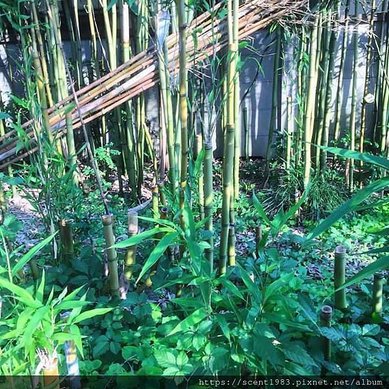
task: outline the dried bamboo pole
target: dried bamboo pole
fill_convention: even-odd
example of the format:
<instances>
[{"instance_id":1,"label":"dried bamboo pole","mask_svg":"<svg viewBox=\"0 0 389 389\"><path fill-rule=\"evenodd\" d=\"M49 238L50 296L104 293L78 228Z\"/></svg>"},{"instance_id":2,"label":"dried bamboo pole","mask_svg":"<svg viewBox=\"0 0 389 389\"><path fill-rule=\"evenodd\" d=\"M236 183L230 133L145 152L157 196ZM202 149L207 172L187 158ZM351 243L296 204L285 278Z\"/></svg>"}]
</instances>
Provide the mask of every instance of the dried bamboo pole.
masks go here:
<instances>
[{"instance_id":1,"label":"dried bamboo pole","mask_svg":"<svg viewBox=\"0 0 389 389\"><path fill-rule=\"evenodd\" d=\"M112 89L116 90L113 97L125 92L122 87L117 88L117 84L136 75L151 64L156 65L156 55L155 48L151 48L135 57L112 72L78 91L76 95L79 99L80 108L83 108L100 94ZM298 2L284 1L280 3L274 2L267 2L256 0L242 5L239 10L239 37L243 38L268 25L272 21L292 13L301 13L301 7L307 4L307 0L302 0ZM195 63L204 60L209 54L219 50L226 45L226 37L225 20L211 22L210 13L205 13L194 20L188 31L188 62ZM70 96L49 109L51 124L57 131L65 126L64 115L59 112L74 101L74 96ZM177 52L175 48L177 43L177 37L173 35L167 38L168 54L168 62L173 65L177 59ZM0 139L0 163L5 160L3 153L4 142L8 139L7 146L8 151L14 147L16 140L8 138L16 137L16 132L12 131ZM204 23L205 30L198 41L203 46L196 50L191 33L200 23ZM96 113L95 117L100 117L99 104L91 104L82 112L85 119L90 115ZM210 39L211 35L217 38L217 43L213 45ZM152 78L157 82L155 67ZM15 161L9 160L1 166L8 165ZM27 122L24 127L30 126L32 122ZM171 69L174 75L177 69ZM138 82L144 82L140 76ZM131 92L125 98L130 99ZM72 107L73 114L76 108ZM32 131L29 135L32 139Z\"/></svg>"}]
</instances>

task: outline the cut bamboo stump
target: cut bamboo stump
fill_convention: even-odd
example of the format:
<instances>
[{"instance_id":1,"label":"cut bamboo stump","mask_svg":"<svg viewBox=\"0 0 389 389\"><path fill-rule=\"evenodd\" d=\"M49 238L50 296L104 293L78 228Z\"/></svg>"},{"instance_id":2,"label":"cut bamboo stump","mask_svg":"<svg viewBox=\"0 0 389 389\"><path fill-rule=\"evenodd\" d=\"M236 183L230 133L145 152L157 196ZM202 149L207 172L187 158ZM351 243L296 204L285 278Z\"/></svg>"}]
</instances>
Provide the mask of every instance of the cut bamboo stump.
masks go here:
<instances>
[{"instance_id":1,"label":"cut bamboo stump","mask_svg":"<svg viewBox=\"0 0 389 389\"><path fill-rule=\"evenodd\" d=\"M331 327L331 323L333 312L333 310L331 306L325 305L321 308L320 317L320 323L322 327ZM323 338L323 348L324 360L329 362L331 359L331 342L328 338L324 337Z\"/></svg>"},{"instance_id":2,"label":"cut bamboo stump","mask_svg":"<svg viewBox=\"0 0 389 389\"><path fill-rule=\"evenodd\" d=\"M74 247L72 227L70 223L66 219L62 219L58 222L59 226L60 246L60 250L61 256L63 261L69 262L73 259L74 255Z\"/></svg>"},{"instance_id":3,"label":"cut bamboo stump","mask_svg":"<svg viewBox=\"0 0 389 389\"><path fill-rule=\"evenodd\" d=\"M104 236L106 243L106 251L108 263L108 277L110 290L112 297L119 297L119 286L118 267L117 254L116 249L112 247L115 243L115 239L113 231L113 215L103 215L102 220L104 231Z\"/></svg>"},{"instance_id":4,"label":"cut bamboo stump","mask_svg":"<svg viewBox=\"0 0 389 389\"><path fill-rule=\"evenodd\" d=\"M334 278L335 298L335 308L341 310L345 310L347 307L346 292L345 288L338 290L337 289L341 287L345 282L346 255L346 251L345 247L341 246L337 246L335 250Z\"/></svg>"}]
</instances>

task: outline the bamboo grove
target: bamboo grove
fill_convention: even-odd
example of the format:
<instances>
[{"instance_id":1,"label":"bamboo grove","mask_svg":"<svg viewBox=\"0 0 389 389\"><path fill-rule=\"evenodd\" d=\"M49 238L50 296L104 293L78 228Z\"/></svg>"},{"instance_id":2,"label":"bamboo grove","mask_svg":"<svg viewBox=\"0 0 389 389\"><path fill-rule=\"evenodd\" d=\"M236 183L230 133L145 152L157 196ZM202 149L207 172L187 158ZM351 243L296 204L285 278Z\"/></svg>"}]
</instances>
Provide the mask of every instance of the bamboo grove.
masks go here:
<instances>
[{"instance_id":1,"label":"bamboo grove","mask_svg":"<svg viewBox=\"0 0 389 389\"><path fill-rule=\"evenodd\" d=\"M109 206L105 199L102 174L95 150L101 147L113 150L120 194L128 193L133 205L140 200L147 167L152 166L152 205L155 218L172 218L178 211L182 228L188 228L183 209L189 202L208 232L208 245L204 253L212 267L222 274L236 262L235 204L240 188L239 165L243 144L247 145L247 108L243 103L239 72L245 66L243 53L250 45L249 36L266 27L270 37L273 60L272 104L266 151L266 178L273 160L281 160L286 171L293 169L302 172L301 194L313 178L342 163L329 157L326 150L317 146L343 146L362 152L367 149L375 154L388 155L389 97L388 1L361 2L352 0L319 2L254 0L243 2L236 0L197 2L110 1L1 1L0 33L3 46L16 39L21 58L16 65L8 60L8 72L12 82L17 82L18 72L23 72L23 98L13 95L10 102L1 101L0 132L0 168L12 176L14 169L24 163L34 163L42 167L41 172L50 168L52 158L58 155L65 160L59 175L70 172L73 186L83 185L79 169L80 162L89 164L93 170L106 212L103 217L104 231L107 242L112 293L118 294L117 257L111 247L114 241ZM214 212L214 148L223 145L222 202L220 219ZM363 183L364 163L350 159L341 167L350 192ZM152 130L146 109L151 87L157 94L158 128ZM352 63L350 113L346 115L344 110L345 66ZM363 92L358 94L359 65L364 61ZM130 252L126 260L126 274L130 275L134 259ZM363 48L360 40L362 27L367 35L367 43ZM53 233L58 223L53 213L49 224ZM215 223L220 223L220 244L214 233ZM292 67L288 68L287 50L294 58ZM367 120L372 114L375 118L373 125ZM282 145L276 149L272 146L278 142ZM286 91L285 83L293 86ZM85 55L85 39L88 47Z\"/></svg>"}]
</instances>

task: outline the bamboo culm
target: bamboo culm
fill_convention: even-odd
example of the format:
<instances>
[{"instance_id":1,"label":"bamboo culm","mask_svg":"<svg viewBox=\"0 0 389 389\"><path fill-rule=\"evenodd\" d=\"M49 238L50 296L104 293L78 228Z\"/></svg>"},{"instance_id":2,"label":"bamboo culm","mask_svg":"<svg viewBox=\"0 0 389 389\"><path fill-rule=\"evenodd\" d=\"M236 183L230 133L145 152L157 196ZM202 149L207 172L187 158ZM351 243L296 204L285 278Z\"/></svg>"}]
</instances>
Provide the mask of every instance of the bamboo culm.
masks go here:
<instances>
[{"instance_id":1,"label":"bamboo culm","mask_svg":"<svg viewBox=\"0 0 389 389\"><path fill-rule=\"evenodd\" d=\"M331 323L333 312L333 310L331 306L325 305L321 308L320 317L320 322L321 326L326 327L331 327ZM329 362L330 360L331 362L331 342L328 338L324 337L323 338L323 348L324 360Z\"/></svg>"},{"instance_id":2,"label":"bamboo culm","mask_svg":"<svg viewBox=\"0 0 389 389\"><path fill-rule=\"evenodd\" d=\"M345 282L346 258L346 249L342 246L337 246L335 250L334 276L335 301L335 309L343 310L347 308L346 292L345 288L338 290L337 289L341 287Z\"/></svg>"},{"instance_id":3,"label":"bamboo culm","mask_svg":"<svg viewBox=\"0 0 389 389\"><path fill-rule=\"evenodd\" d=\"M116 249L112 247L115 243L115 239L113 231L113 215L103 215L102 218L103 228L106 245L106 250L108 265L108 276L110 291L113 297L119 296L119 288L118 265L117 254Z\"/></svg>"}]
</instances>

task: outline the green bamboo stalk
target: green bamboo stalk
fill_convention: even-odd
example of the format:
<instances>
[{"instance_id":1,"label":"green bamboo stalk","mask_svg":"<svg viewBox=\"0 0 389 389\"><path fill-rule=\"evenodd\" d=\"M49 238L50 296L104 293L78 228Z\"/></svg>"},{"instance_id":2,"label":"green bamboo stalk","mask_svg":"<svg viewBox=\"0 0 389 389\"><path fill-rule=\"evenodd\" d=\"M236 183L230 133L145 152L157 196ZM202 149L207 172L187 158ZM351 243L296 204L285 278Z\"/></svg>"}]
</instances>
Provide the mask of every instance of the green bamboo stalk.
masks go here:
<instances>
[{"instance_id":1,"label":"green bamboo stalk","mask_svg":"<svg viewBox=\"0 0 389 389\"><path fill-rule=\"evenodd\" d=\"M240 111L240 80L238 71L239 53L239 4L239 0L234 0L233 3L233 43L235 52L234 53L234 58L232 59L235 63L234 87L234 125L235 129L234 150L234 199L238 199L239 195L240 182L239 180L241 145ZM229 243L230 249L228 250L235 252L235 243ZM231 236L235 241L235 232L231 232ZM234 210L234 200L232 200L231 209ZM231 218L235 218L233 214ZM236 259L232 259L233 263Z\"/></svg>"},{"instance_id":2,"label":"green bamboo stalk","mask_svg":"<svg viewBox=\"0 0 389 389\"><path fill-rule=\"evenodd\" d=\"M346 292L345 288L338 290L337 289L341 287L345 282L346 257L346 251L345 247L341 246L337 246L335 250L334 278L335 300L335 308L341 310L347 309Z\"/></svg>"},{"instance_id":3,"label":"green bamboo stalk","mask_svg":"<svg viewBox=\"0 0 389 389\"><path fill-rule=\"evenodd\" d=\"M273 75L272 98L272 105L270 123L268 135L268 139L266 151L266 176L268 173L269 165L271 157L271 147L273 143L274 134L277 129L277 120L279 105L278 103L280 90L280 74L281 56L282 34L282 30L281 26L277 26L277 31L276 44L274 56L273 69Z\"/></svg>"},{"instance_id":4,"label":"green bamboo stalk","mask_svg":"<svg viewBox=\"0 0 389 389\"><path fill-rule=\"evenodd\" d=\"M160 83L161 103L163 114L163 118L161 128L166 131L167 149L168 153L169 175L170 183L173 189L177 188L178 178L178 167L176 161L174 144L175 143L174 119L172 98L170 92L170 77L167 65L168 63L168 59L166 41L164 41L161 47L158 43L158 55L159 73ZM162 10L159 10L157 17L161 18L163 15ZM159 132L163 137L163 131Z\"/></svg>"},{"instance_id":5,"label":"green bamboo stalk","mask_svg":"<svg viewBox=\"0 0 389 389\"><path fill-rule=\"evenodd\" d=\"M180 51L179 60L179 112L181 131L181 144L180 151L181 149L180 184L180 206L181 212L183 211L185 203L185 193L187 185L188 153L188 117L187 94L187 77L186 42L187 38L186 9L186 0L178 0L178 13L179 35L179 53ZM181 225L184 230L186 228L183 213L181 215Z\"/></svg>"},{"instance_id":6,"label":"green bamboo stalk","mask_svg":"<svg viewBox=\"0 0 389 389\"><path fill-rule=\"evenodd\" d=\"M52 134L50 130L50 125L49 121L47 101L43 79L42 69L37 50L36 43L35 34L34 30L31 30L32 42L31 53L36 74L36 82L38 95L40 104L42 111L42 128L43 132L47 137L50 143L53 143L53 139ZM41 129L35 126L36 132L38 134L37 138L40 139ZM45 164L47 164L47 158L43 152L43 156L45 160Z\"/></svg>"},{"instance_id":7,"label":"green bamboo stalk","mask_svg":"<svg viewBox=\"0 0 389 389\"><path fill-rule=\"evenodd\" d=\"M130 100L125 106L126 112L125 128L123 136L123 142L124 140L123 149L124 159L129 180L129 185L131 189L131 196L134 200L138 192L137 187L139 183L137 179L137 169L136 162L137 158L136 151L136 144L132 122L132 104ZM122 52L123 62L127 62L130 58L131 54L130 37L130 17L129 6L124 0L121 4L121 34ZM140 128L140 124L138 121L138 128Z\"/></svg>"},{"instance_id":8,"label":"green bamboo stalk","mask_svg":"<svg viewBox=\"0 0 389 389\"><path fill-rule=\"evenodd\" d=\"M214 239L213 234L214 234L213 225L213 209L213 199L214 195L213 190L213 152L212 143L209 139L204 145L205 154L204 161L204 211L206 220L205 227L206 231L208 231L209 237L207 240L210 247L205 250L205 258L210 262L211 271L213 271L213 266L214 250L213 243Z\"/></svg>"},{"instance_id":9,"label":"green bamboo stalk","mask_svg":"<svg viewBox=\"0 0 389 389\"><path fill-rule=\"evenodd\" d=\"M333 312L333 310L331 306L325 305L321 308L320 317L320 323L322 327L331 327L331 323ZM324 360L328 362L331 361L331 342L328 338L324 337L322 338L323 344L323 348Z\"/></svg>"},{"instance_id":10,"label":"green bamboo stalk","mask_svg":"<svg viewBox=\"0 0 389 389\"><path fill-rule=\"evenodd\" d=\"M383 303L383 287L385 283L385 279L382 273L376 273L374 276L373 288L372 305L373 311L372 313L373 321L377 322L380 321L382 313Z\"/></svg>"},{"instance_id":11,"label":"green bamboo stalk","mask_svg":"<svg viewBox=\"0 0 389 389\"><path fill-rule=\"evenodd\" d=\"M70 13L70 6L69 2L63 2L62 5L63 5L63 9L65 13L65 18L70 35L71 55L72 59L74 59L75 76L74 74L73 77L77 83L76 88L79 89L79 85L80 79L81 76L79 71L78 70L79 62L77 57L78 55L78 49L79 45L76 41L75 30L73 24L73 16L75 12Z\"/></svg>"},{"instance_id":12,"label":"green bamboo stalk","mask_svg":"<svg viewBox=\"0 0 389 389\"><path fill-rule=\"evenodd\" d=\"M357 77L358 55L358 31L356 26L353 35L353 48L354 52L353 63L353 69L352 73L353 77L352 84L351 110L350 117L350 150L353 151L355 150L356 140L356 116L357 106L356 108L357 97L356 93L357 89ZM348 169L346 171L346 176L348 179L348 185L351 192L354 188L354 159L347 160L348 165Z\"/></svg>"},{"instance_id":13,"label":"green bamboo stalk","mask_svg":"<svg viewBox=\"0 0 389 389\"><path fill-rule=\"evenodd\" d=\"M307 72L305 64L305 57L308 50L307 47L308 43L307 34L303 25L301 32L301 36L300 43L298 49L297 55L299 59L298 61L297 88L298 95L297 97L298 101L297 108L298 106L297 117L297 128L295 140L295 159L294 163L296 167L300 165L302 160L303 146L303 131L304 117L306 110L306 101L305 96L307 92Z\"/></svg>"},{"instance_id":14,"label":"green bamboo stalk","mask_svg":"<svg viewBox=\"0 0 389 389\"><path fill-rule=\"evenodd\" d=\"M204 203L204 170L202 165L200 169L198 180L198 200L199 206L200 220L203 220L205 218ZM195 135L194 153L194 157L196 161L197 160L203 148L203 137L201 132L200 132Z\"/></svg>"},{"instance_id":15,"label":"green bamboo stalk","mask_svg":"<svg viewBox=\"0 0 389 389\"><path fill-rule=\"evenodd\" d=\"M35 2L31 2L32 17L34 22L34 26L35 30L37 43L39 51L39 55L41 63L42 68L43 80L44 81L48 105L51 106L54 104L50 86L50 81L47 62L45 53L44 44L41 32L39 26L40 26L39 21L38 15Z\"/></svg>"},{"instance_id":16,"label":"green bamboo stalk","mask_svg":"<svg viewBox=\"0 0 389 389\"><path fill-rule=\"evenodd\" d=\"M64 262L70 262L74 257L74 249L73 236L72 227L68 220L64 219L60 219L58 223L59 227L60 247L60 254Z\"/></svg>"},{"instance_id":17,"label":"green bamboo stalk","mask_svg":"<svg viewBox=\"0 0 389 389\"><path fill-rule=\"evenodd\" d=\"M219 272L221 274L226 273L228 252L228 241L230 226L230 214L234 188L233 186L234 150L235 135L234 120L234 78L236 74L236 62L233 60L236 54L237 50L233 43L233 7L232 0L227 0L227 9L229 44L229 57L227 77L227 113L225 141L224 146L223 169L222 178L223 182L222 205L221 234L220 249Z\"/></svg>"},{"instance_id":18,"label":"green bamboo stalk","mask_svg":"<svg viewBox=\"0 0 389 389\"><path fill-rule=\"evenodd\" d=\"M371 0L370 8L371 7L370 13L368 35L367 50L366 55L365 74L363 96L365 97L369 92L371 81L370 67L373 53L373 49L372 45L373 41L373 37L375 33L374 28L374 19L376 11L376 0ZM364 147L366 127L366 106L367 102L364 97L362 101L360 124L360 131L359 150L362 154L364 151ZM359 164L362 168L363 164L363 161L359 161Z\"/></svg>"},{"instance_id":19,"label":"green bamboo stalk","mask_svg":"<svg viewBox=\"0 0 389 389\"><path fill-rule=\"evenodd\" d=\"M250 132L248 126L248 110L247 106L244 106L242 110L243 130L243 131L245 135L245 147L244 151L245 159L248 160L250 155L249 147L250 143Z\"/></svg>"},{"instance_id":20,"label":"green bamboo stalk","mask_svg":"<svg viewBox=\"0 0 389 389\"><path fill-rule=\"evenodd\" d=\"M135 245L128 248L126 254L124 272L125 277L129 282L133 273L133 267L136 262L136 256L137 246ZM129 238L136 235L138 232L138 212L129 210L128 215L128 236Z\"/></svg>"},{"instance_id":21,"label":"green bamboo stalk","mask_svg":"<svg viewBox=\"0 0 389 389\"><path fill-rule=\"evenodd\" d=\"M318 111L318 115L316 119L315 138L315 143L318 145L322 145L323 135L325 123L324 125L325 118L328 86L330 81L329 77L330 63L330 36L331 38L330 29L331 31L330 19L326 9L322 13L323 17L326 21L325 27L320 26L322 47L320 48L321 52L321 64L318 68L322 70L319 74ZM316 154L315 167L318 169L320 165L321 149L317 147L316 150Z\"/></svg>"},{"instance_id":22,"label":"green bamboo stalk","mask_svg":"<svg viewBox=\"0 0 389 389\"><path fill-rule=\"evenodd\" d=\"M346 52L346 47L348 39L349 19L350 1L352 0L347 0L345 6L344 14L345 22L340 52L341 52L339 68L339 72L337 81L337 88L335 101L334 134L334 138L336 142L339 140L340 135L341 113L341 99L343 91L342 84L343 86L343 80L345 64Z\"/></svg>"},{"instance_id":23,"label":"green bamboo stalk","mask_svg":"<svg viewBox=\"0 0 389 389\"><path fill-rule=\"evenodd\" d=\"M307 94L306 111L304 119L304 145L305 149L304 158L304 187L306 188L310 180L311 172L311 143L313 134L314 120L314 114L316 103L317 72L318 44L319 17L315 16L314 26L311 33L310 46L309 76L308 79Z\"/></svg>"},{"instance_id":24,"label":"green bamboo stalk","mask_svg":"<svg viewBox=\"0 0 389 389\"><path fill-rule=\"evenodd\" d=\"M116 249L112 247L115 243L115 239L113 231L113 220L114 220L112 215L103 215L102 218L104 236L106 244L106 250L108 265L108 270L109 272L108 277L110 290L112 297L119 296L119 288L118 265L117 254Z\"/></svg>"},{"instance_id":25,"label":"green bamboo stalk","mask_svg":"<svg viewBox=\"0 0 389 389\"><path fill-rule=\"evenodd\" d=\"M385 50L381 50L383 58L382 62L381 81L381 115L379 116L380 136L380 152L384 155L386 149L387 156L389 157L389 81L388 83L389 75L389 37L388 39L389 31L389 23L386 23L386 34L383 40L384 41L382 46L385 46ZM385 7L386 12L389 12L388 2L386 2Z\"/></svg>"},{"instance_id":26,"label":"green bamboo stalk","mask_svg":"<svg viewBox=\"0 0 389 389\"><path fill-rule=\"evenodd\" d=\"M68 97L68 92L66 72L66 68L65 63L66 59L62 50L62 41L60 27L59 10L57 1L50 2L46 0L46 4L48 9L48 13L51 23L53 31L53 36L55 52L55 57L57 61L57 77L58 97L60 101ZM77 163L77 158L75 146L74 133L71 115L67 113L66 118L67 129L66 127L66 134L68 157L68 162L71 169L73 169L74 174L73 175L74 183L77 184L78 180L76 173Z\"/></svg>"},{"instance_id":27,"label":"green bamboo stalk","mask_svg":"<svg viewBox=\"0 0 389 389\"><path fill-rule=\"evenodd\" d=\"M388 64L387 60L389 60L388 38L389 32L389 23L381 22L381 27L379 37L379 41L376 46L377 50L377 54L376 69L377 79L375 87L375 94L374 117L377 117L377 124L374 128L373 135L373 139L378 141L379 146L378 147L379 151L383 154L385 150L385 135L382 140L383 131L382 124L385 123L387 115L387 108L384 103L386 91L388 89L387 76L389 68L385 69L385 65ZM384 14L389 12L389 1L386 0L382 2L381 12ZM389 100L388 98L387 105L389 104Z\"/></svg>"},{"instance_id":28,"label":"green bamboo stalk","mask_svg":"<svg viewBox=\"0 0 389 389\"><path fill-rule=\"evenodd\" d=\"M108 47L109 69L111 71L117 68L118 63L117 48L117 9L116 2L110 5L112 6L109 12L108 7L107 0L101 0L101 3L103 10L104 25L106 33ZM124 160L128 158L127 152L128 150L122 148L123 140L125 139L125 135L122 124L121 116L121 112L118 107L113 113L113 121L116 128L115 131L111 131L111 138L115 148L119 151L118 155L114 157L116 166L119 186L119 192L123 195L124 187L122 176L125 174Z\"/></svg>"},{"instance_id":29,"label":"green bamboo stalk","mask_svg":"<svg viewBox=\"0 0 389 389\"><path fill-rule=\"evenodd\" d=\"M323 129L323 133L321 142L322 146L327 147L329 143L330 133L331 112L332 90L332 84L334 69L335 55L336 37L335 26L336 14L332 14L331 18L331 22L329 23L330 35L328 51L329 51L328 62L328 72L326 89L324 109ZM327 151L321 149L321 154L320 169L323 171L327 168Z\"/></svg>"},{"instance_id":30,"label":"green bamboo stalk","mask_svg":"<svg viewBox=\"0 0 389 389\"><path fill-rule=\"evenodd\" d=\"M286 145L286 169L289 170L291 166L292 154L291 156L292 150L293 126L292 101L292 97L288 95L287 102L287 124Z\"/></svg>"}]
</instances>

